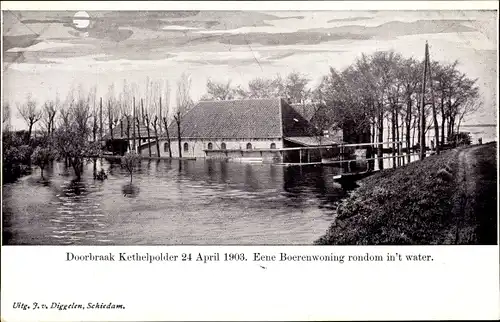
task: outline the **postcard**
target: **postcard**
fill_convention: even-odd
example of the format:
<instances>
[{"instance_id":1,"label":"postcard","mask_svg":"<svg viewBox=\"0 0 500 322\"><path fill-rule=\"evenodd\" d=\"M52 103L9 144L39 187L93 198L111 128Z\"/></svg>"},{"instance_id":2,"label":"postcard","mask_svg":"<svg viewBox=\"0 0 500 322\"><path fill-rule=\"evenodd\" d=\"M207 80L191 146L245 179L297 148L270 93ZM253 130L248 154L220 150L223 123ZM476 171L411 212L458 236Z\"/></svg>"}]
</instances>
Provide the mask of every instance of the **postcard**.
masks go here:
<instances>
[{"instance_id":1,"label":"postcard","mask_svg":"<svg viewBox=\"0 0 500 322\"><path fill-rule=\"evenodd\" d=\"M87 2L40 5L2 2L2 320L25 320L242 320L407 319L498 318L498 4L492 1L434 2L209 2ZM401 295L413 303L402 303Z\"/></svg>"}]
</instances>

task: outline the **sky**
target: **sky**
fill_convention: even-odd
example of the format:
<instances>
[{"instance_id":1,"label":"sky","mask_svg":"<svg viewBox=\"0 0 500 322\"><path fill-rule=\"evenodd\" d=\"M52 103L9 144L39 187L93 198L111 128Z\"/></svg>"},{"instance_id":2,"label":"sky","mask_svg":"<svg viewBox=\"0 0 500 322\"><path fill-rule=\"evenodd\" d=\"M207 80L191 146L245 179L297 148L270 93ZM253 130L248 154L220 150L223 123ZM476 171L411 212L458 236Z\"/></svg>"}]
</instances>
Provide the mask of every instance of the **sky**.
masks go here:
<instances>
[{"instance_id":1,"label":"sky","mask_svg":"<svg viewBox=\"0 0 500 322\"><path fill-rule=\"evenodd\" d=\"M98 96L105 96L110 84L114 84L117 92L121 91L124 79L144 89L147 77L169 83L172 92L170 104L175 104L175 86L182 73L189 73L192 84L192 99L197 100L204 94L208 77L218 82L231 80L233 85L245 85L254 77L272 77L278 74L285 75L293 71L304 73L311 79L311 86L318 84L322 76L328 74L329 68L344 69L363 53L368 54L384 50L393 50L407 57L423 58L425 41L429 43L431 59L443 62L460 61L459 68L471 78L477 78L484 104L483 108L467 120L466 124L496 124L497 60L497 11L427 11L410 11L207 11L3 11L3 97L12 107L11 125L18 130L26 127L15 110L16 103L23 102L29 92L41 106L45 100L53 100L58 95L63 99L72 88L82 87L88 90L96 84Z\"/></svg>"}]
</instances>

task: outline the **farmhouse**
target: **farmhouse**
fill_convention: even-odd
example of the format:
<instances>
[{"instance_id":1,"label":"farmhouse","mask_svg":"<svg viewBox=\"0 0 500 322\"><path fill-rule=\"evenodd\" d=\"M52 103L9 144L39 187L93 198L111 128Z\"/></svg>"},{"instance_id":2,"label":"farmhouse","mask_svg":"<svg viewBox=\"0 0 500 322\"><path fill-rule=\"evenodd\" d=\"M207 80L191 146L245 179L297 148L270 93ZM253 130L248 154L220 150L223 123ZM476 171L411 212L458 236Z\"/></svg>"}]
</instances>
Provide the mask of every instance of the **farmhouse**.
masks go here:
<instances>
[{"instance_id":1,"label":"farmhouse","mask_svg":"<svg viewBox=\"0 0 500 322\"><path fill-rule=\"evenodd\" d=\"M321 135L317 129L290 105L280 98L254 99L215 101L201 101L182 117L180 127L181 156L178 147L179 137L176 123L172 122L169 127L170 145L164 134L160 139L160 147L162 156L168 156L170 149L173 157L200 158L222 158L268 160L281 160L293 157L288 153L283 154L283 149L291 147L322 146L330 146L336 143L330 139ZM148 147L142 147L141 153L145 154Z\"/></svg>"}]
</instances>

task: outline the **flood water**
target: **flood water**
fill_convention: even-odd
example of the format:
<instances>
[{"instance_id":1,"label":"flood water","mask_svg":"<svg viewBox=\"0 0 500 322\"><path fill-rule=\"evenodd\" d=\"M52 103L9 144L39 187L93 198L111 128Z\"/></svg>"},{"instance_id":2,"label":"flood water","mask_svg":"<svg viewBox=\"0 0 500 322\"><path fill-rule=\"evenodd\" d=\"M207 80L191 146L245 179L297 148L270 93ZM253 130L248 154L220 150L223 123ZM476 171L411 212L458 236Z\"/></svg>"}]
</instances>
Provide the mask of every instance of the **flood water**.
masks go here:
<instances>
[{"instance_id":1,"label":"flood water","mask_svg":"<svg viewBox=\"0 0 500 322\"><path fill-rule=\"evenodd\" d=\"M333 175L339 170L329 167L286 167L268 164L249 164L207 160L189 161L165 160L143 161L133 177L132 186L127 172L119 164L104 160L97 162L97 171L102 167L108 174L108 180L98 181L93 179L93 163L87 164L81 182L73 181L73 171L58 162L44 172L45 181L41 179L39 169L15 182L3 186L3 210L4 244L59 245L75 244L86 245L157 245L188 244L196 245L211 244L311 244L325 232L335 216L336 203L347 194L345 190L333 181Z\"/></svg>"}]
</instances>

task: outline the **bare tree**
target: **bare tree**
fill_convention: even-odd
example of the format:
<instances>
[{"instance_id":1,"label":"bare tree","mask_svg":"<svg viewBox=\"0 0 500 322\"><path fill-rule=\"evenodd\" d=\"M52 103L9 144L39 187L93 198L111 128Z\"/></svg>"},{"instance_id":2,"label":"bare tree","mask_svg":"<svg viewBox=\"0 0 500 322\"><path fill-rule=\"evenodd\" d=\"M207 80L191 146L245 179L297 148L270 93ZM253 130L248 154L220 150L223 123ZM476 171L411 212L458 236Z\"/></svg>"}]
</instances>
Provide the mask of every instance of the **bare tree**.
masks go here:
<instances>
[{"instance_id":1,"label":"bare tree","mask_svg":"<svg viewBox=\"0 0 500 322\"><path fill-rule=\"evenodd\" d=\"M43 107L42 122L44 126L48 136L52 136L51 135L55 128L55 119L59 106L59 100L57 97L55 101L50 100L45 102Z\"/></svg>"},{"instance_id":2,"label":"bare tree","mask_svg":"<svg viewBox=\"0 0 500 322\"><path fill-rule=\"evenodd\" d=\"M160 81L153 81L148 78L147 82L146 91L146 108L148 117L147 118L148 135L149 137L150 126L154 129L154 141L156 144L157 153L157 157L160 157L159 134L161 130L161 88ZM148 138L148 144L150 144L150 138Z\"/></svg>"},{"instance_id":3,"label":"bare tree","mask_svg":"<svg viewBox=\"0 0 500 322\"><path fill-rule=\"evenodd\" d=\"M151 138L150 127L152 124L152 116L155 112L154 103L153 103L155 99L154 94L155 94L154 87L154 83L147 77L146 81L145 98L145 107L141 99L141 112L142 122L146 127L147 138L148 150L148 154L150 158L152 154L151 149Z\"/></svg>"},{"instance_id":4,"label":"bare tree","mask_svg":"<svg viewBox=\"0 0 500 322\"><path fill-rule=\"evenodd\" d=\"M73 89L69 91L67 96L65 100L61 106L59 110L59 127L61 127L68 128L70 125L72 121L72 116L71 109L72 109L75 102L74 94Z\"/></svg>"},{"instance_id":5,"label":"bare tree","mask_svg":"<svg viewBox=\"0 0 500 322\"><path fill-rule=\"evenodd\" d=\"M80 134L84 139L89 140L90 136L93 131L93 112L94 108L93 107L95 100L95 89L92 89L86 98L85 93L81 90L80 90L78 99L75 103L73 107L72 112L74 116L74 120L78 128Z\"/></svg>"},{"instance_id":6,"label":"bare tree","mask_svg":"<svg viewBox=\"0 0 500 322\"><path fill-rule=\"evenodd\" d=\"M114 87L114 83L108 87L107 102L107 119L108 127L110 135L110 139L113 140L114 138L113 129L118 125L119 117L119 110L117 104L118 103L115 98Z\"/></svg>"},{"instance_id":7,"label":"bare tree","mask_svg":"<svg viewBox=\"0 0 500 322\"><path fill-rule=\"evenodd\" d=\"M430 57L427 46L427 42L426 45L426 60L429 73L429 85L431 96L432 116L433 116L432 120L433 120L435 139L436 141L435 146L435 150L438 155L440 152L440 148L439 141L440 143L439 134L439 126L437 116L436 103L436 99L434 93L434 87L432 73L432 67L431 69L432 64L430 60Z\"/></svg>"},{"instance_id":8,"label":"bare tree","mask_svg":"<svg viewBox=\"0 0 500 322\"><path fill-rule=\"evenodd\" d=\"M8 102L4 102L3 104L2 111L2 130L6 132L8 132L10 129L10 116L11 118L10 111L10 105Z\"/></svg>"},{"instance_id":9,"label":"bare tree","mask_svg":"<svg viewBox=\"0 0 500 322\"><path fill-rule=\"evenodd\" d=\"M417 105L414 102L417 94L418 86L421 80L420 64L412 58L403 60L399 70L399 74L398 78L402 86L402 100L405 106L404 110L405 124L404 122L407 154L407 160L409 163L411 158L410 151L412 146L411 137L411 130L413 127L415 122L414 117L416 109L412 108Z\"/></svg>"},{"instance_id":10,"label":"bare tree","mask_svg":"<svg viewBox=\"0 0 500 322\"><path fill-rule=\"evenodd\" d=\"M163 122L165 133L167 140L168 147L169 157L172 158L171 144L171 140L169 131L170 113L170 88L169 83L167 80L164 85L164 89L160 91L164 93L164 100L162 100L162 96L160 92L159 105L160 122ZM163 109L162 102L164 106L164 110ZM162 117L163 110L164 112ZM161 124L160 129L161 131ZM160 89L161 90L161 86Z\"/></svg>"},{"instance_id":11,"label":"bare tree","mask_svg":"<svg viewBox=\"0 0 500 322\"><path fill-rule=\"evenodd\" d=\"M182 73L181 77L177 83L177 90L176 101L177 105L174 114L174 118L177 125L177 136L178 142L179 158L182 158L181 139L181 126L182 120L184 116L189 110L193 103L190 96L191 84L191 79L186 73Z\"/></svg>"},{"instance_id":12,"label":"bare tree","mask_svg":"<svg viewBox=\"0 0 500 322\"><path fill-rule=\"evenodd\" d=\"M478 102L479 96L479 89L476 84L478 79L469 79L465 73L457 72L452 89L450 97L448 99L448 108L449 112L448 119L449 130L448 128L449 137L453 136L455 132L455 126L457 123L457 117L458 119L464 110L466 116L481 104Z\"/></svg>"},{"instance_id":13,"label":"bare tree","mask_svg":"<svg viewBox=\"0 0 500 322\"><path fill-rule=\"evenodd\" d=\"M152 124L155 136L155 140L157 152L157 156L160 157L161 157L159 141L159 135L158 129L161 125L161 123L157 114L156 113L153 117L153 119Z\"/></svg>"},{"instance_id":14,"label":"bare tree","mask_svg":"<svg viewBox=\"0 0 500 322\"><path fill-rule=\"evenodd\" d=\"M121 117L120 118L120 132L121 136L126 136L127 142L127 149L133 150L133 147L130 147L131 133L135 129L133 117L133 110L135 109L134 102L135 98L134 91L135 89L134 84L130 85L125 79L123 85L123 90L119 97L119 108ZM123 124L123 120L127 120L125 126Z\"/></svg>"},{"instance_id":15,"label":"bare tree","mask_svg":"<svg viewBox=\"0 0 500 322\"><path fill-rule=\"evenodd\" d=\"M437 142L442 146L444 146L446 142L446 137L445 133L447 117L449 113L447 103L448 99L448 95L451 91L451 88L453 80L453 75L455 68L458 64L456 60L453 64L441 65L437 62L433 62L432 67L433 74L432 75L434 84L435 95L435 99L437 102L440 109L441 122L440 127L441 129L440 142Z\"/></svg>"},{"instance_id":16,"label":"bare tree","mask_svg":"<svg viewBox=\"0 0 500 322\"><path fill-rule=\"evenodd\" d=\"M92 126L91 124L92 132L92 138L93 142L96 142L99 129L99 110L97 104L97 87L93 86L90 91L89 93L88 100L89 107L91 110L91 118Z\"/></svg>"},{"instance_id":17,"label":"bare tree","mask_svg":"<svg viewBox=\"0 0 500 322\"><path fill-rule=\"evenodd\" d=\"M133 177L133 173L136 168L140 163L141 159L140 155L133 151L134 152L129 152L124 155L121 159L121 163L122 167L126 169L127 173L128 171L130 175L130 184L132 184Z\"/></svg>"},{"instance_id":18,"label":"bare tree","mask_svg":"<svg viewBox=\"0 0 500 322\"><path fill-rule=\"evenodd\" d=\"M17 107L19 114L24 120L28 126L27 141L31 139L32 130L35 124L41 119L43 114L42 111L37 108L37 102L33 99L31 94L27 94L25 104L19 104Z\"/></svg>"},{"instance_id":19,"label":"bare tree","mask_svg":"<svg viewBox=\"0 0 500 322\"><path fill-rule=\"evenodd\" d=\"M458 60L452 63L444 65L434 62L433 67L433 77L436 84L435 89L435 98L436 102L440 108L441 124L441 145L445 144L445 138L452 138L456 128L457 122L460 123L464 117L472 112L481 105L479 98L479 89L477 85L477 79L469 79L466 74L462 73L458 70Z\"/></svg>"},{"instance_id":20,"label":"bare tree","mask_svg":"<svg viewBox=\"0 0 500 322\"><path fill-rule=\"evenodd\" d=\"M141 124L146 124L147 127L147 123L145 123L144 106L143 99L141 98L140 102L141 112L140 116L137 116L136 114L136 122L138 137L138 146L140 147L142 140L141 128ZM149 148L149 156L151 156L150 147ZM148 143L149 145L149 141L148 139ZM139 150L139 154L141 154L140 152Z\"/></svg>"},{"instance_id":21,"label":"bare tree","mask_svg":"<svg viewBox=\"0 0 500 322\"><path fill-rule=\"evenodd\" d=\"M462 104L461 108L458 113L458 121L456 131L456 133L460 133L460 127L462 122L465 117L472 114L476 112L483 106L483 102L482 100L478 100L477 97L474 97L467 100L467 101Z\"/></svg>"}]
</instances>

